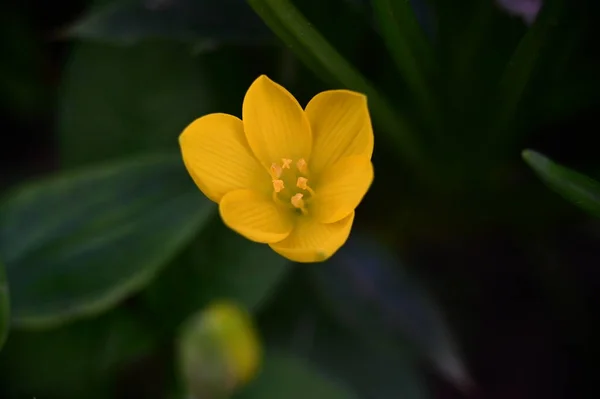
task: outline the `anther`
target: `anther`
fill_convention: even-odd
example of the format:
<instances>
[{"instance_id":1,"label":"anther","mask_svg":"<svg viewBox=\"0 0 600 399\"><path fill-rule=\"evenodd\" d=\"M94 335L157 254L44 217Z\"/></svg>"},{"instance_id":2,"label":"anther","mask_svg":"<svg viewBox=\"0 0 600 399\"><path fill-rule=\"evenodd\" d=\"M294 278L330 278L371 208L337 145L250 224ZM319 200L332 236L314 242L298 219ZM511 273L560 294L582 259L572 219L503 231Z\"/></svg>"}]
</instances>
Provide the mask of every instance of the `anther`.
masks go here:
<instances>
[{"instance_id":1,"label":"anther","mask_svg":"<svg viewBox=\"0 0 600 399\"><path fill-rule=\"evenodd\" d=\"M292 196L290 201L294 207L301 210L303 214L306 214L307 212L304 206L303 195L304 194L298 193L293 196Z\"/></svg>"},{"instance_id":2,"label":"anther","mask_svg":"<svg viewBox=\"0 0 600 399\"><path fill-rule=\"evenodd\" d=\"M275 163L273 163L270 168L270 173L273 179L277 179L281 176L282 172L282 167Z\"/></svg>"},{"instance_id":3,"label":"anther","mask_svg":"<svg viewBox=\"0 0 600 399\"><path fill-rule=\"evenodd\" d=\"M290 164L291 166L292 161L291 159L283 158L282 159L282 168L285 169L290 169Z\"/></svg>"},{"instance_id":4,"label":"anther","mask_svg":"<svg viewBox=\"0 0 600 399\"><path fill-rule=\"evenodd\" d=\"M273 180L272 182L273 184L274 190L277 194L278 193L284 189L285 187L283 180Z\"/></svg>"},{"instance_id":5,"label":"anther","mask_svg":"<svg viewBox=\"0 0 600 399\"><path fill-rule=\"evenodd\" d=\"M304 177L298 177L297 182L297 187L298 187L305 190L307 189L307 185L308 179Z\"/></svg>"},{"instance_id":6,"label":"anther","mask_svg":"<svg viewBox=\"0 0 600 399\"><path fill-rule=\"evenodd\" d=\"M304 177L298 177L297 180L297 187L303 189L303 190L307 190L310 194L314 196L316 194L315 193L308 185L308 179Z\"/></svg>"},{"instance_id":7,"label":"anther","mask_svg":"<svg viewBox=\"0 0 600 399\"><path fill-rule=\"evenodd\" d=\"M308 173L308 169L307 162L303 159L305 158L302 158L297 161L296 166L299 172L301 172L302 174L306 174Z\"/></svg>"}]
</instances>

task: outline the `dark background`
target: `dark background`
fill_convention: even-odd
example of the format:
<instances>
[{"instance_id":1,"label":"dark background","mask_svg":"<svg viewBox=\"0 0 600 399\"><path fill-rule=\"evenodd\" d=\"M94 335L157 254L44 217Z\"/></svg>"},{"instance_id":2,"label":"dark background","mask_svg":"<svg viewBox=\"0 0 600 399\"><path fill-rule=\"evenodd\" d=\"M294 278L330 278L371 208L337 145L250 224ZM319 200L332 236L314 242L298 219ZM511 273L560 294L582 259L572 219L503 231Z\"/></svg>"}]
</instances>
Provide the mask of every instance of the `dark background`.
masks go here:
<instances>
[{"instance_id":1,"label":"dark background","mask_svg":"<svg viewBox=\"0 0 600 399\"><path fill-rule=\"evenodd\" d=\"M529 147L594 178L600 178L597 132L600 107L596 6L593 1L568 2L545 43L525 91L498 145L486 146L485 122L496 101L493 90L513 51L530 27L490 2L489 9L475 1L414 2L434 45L438 70L434 95L442 101L438 115L420 115L380 36L368 2L313 0L294 3L324 36L425 132L429 117L444 120L441 142L422 135L439 184L422 181L379 139L376 120L375 184L359 209L351 241L326 265L295 265L271 291L255 314L265 345L305 357L324 375L348 385L363 398L541 398L592 397L597 385L598 330L595 325L599 303L600 223L545 187L521 159L521 151ZM14 187L42 176L157 150L177 150L177 135L194 118L215 110L240 115L242 96L253 79L263 72L282 84L304 104L317 92L337 86L306 68L283 43L271 35L248 6L206 6L201 15L207 26L195 40L178 31L188 20L169 14L164 25L153 21L154 33L134 42L79 33L65 34L67 28L93 10L91 1L4 1L0 18L0 120L2 135L0 150L0 191L7 193ZM131 296L118 307L147 320L149 329L162 331L160 337L129 356L99 370L79 347L103 346L102 338L88 338L97 327L73 327L64 339L51 340L52 332L12 332L0 357L0 397L75 398L83 392L92 396L164 398L174 385L172 337L188 310L168 321L142 299L144 293ZM448 366L433 346L440 342L462 366ZM177 271L165 271L176 284L187 277ZM431 332L451 330L449 342ZM136 13L116 27L135 25ZM429 299L437 304L430 314Z\"/></svg>"}]
</instances>

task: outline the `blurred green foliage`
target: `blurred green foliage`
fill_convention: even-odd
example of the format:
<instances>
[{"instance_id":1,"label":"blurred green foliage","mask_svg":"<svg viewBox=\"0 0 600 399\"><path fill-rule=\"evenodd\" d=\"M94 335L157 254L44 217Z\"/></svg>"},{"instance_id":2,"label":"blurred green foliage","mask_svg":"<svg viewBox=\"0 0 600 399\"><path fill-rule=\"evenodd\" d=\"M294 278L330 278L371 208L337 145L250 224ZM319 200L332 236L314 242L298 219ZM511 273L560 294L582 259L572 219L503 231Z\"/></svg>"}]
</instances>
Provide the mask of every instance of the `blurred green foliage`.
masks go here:
<instances>
[{"instance_id":1,"label":"blurred green foliage","mask_svg":"<svg viewBox=\"0 0 600 399\"><path fill-rule=\"evenodd\" d=\"M600 102L594 14L596 2L548 0L530 28L491 1L411 0L124 0L102 1L72 0L61 5L7 4L0 18L0 122L8 134L1 149L0 256L0 398L182 398L185 391L176 366L176 345L182 323L217 299L229 299L253 313L267 354L256 379L233 396L241 398L433 398L478 387L489 397L560 397L560 380L552 377L563 364L574 364L574 386L583 387L594 342L589 319L597 286L598 221L572 209L543 186L526 164L552 189L597 217L599 213L599 183L528 149L520 159L522 148L534 148L595 178L600 167L585 113L597 114ZM375 183L358 212L353 236L339 254L323 264L298 266L225 228L212 204L194 186L178 154L177 136L193 119L214 111L240 115L245 89L263 72L286 87L304 104L317 92L330 88L347 88L367 94L375 130ZM515 363L527 369L527 376L510 385ZM527 367L529 352L537 360Z\"/></svg>"},{"instance_id":2,"label":"blurred green foliage","mask_svg":"<svg viewBox=\"0 0 600 399\"><path fill-rule=\"evenodd\" d=\"M233 397L237 399L274 399L284 397L292 399L302 399L307 397L339 399L354 399L358 397L337 381L329 379L314 371L311 365L295 357L275 352L271 352L266 354L261 374L246 390Z\"/></svg>"},{"instance_id":3,"label":"blurred green foliage","mask_svg":"<svg viewBox=\"0 0 600 399\"><path fill-rule=\"evenodd\" d=\"M6 339L10 327L9 322L10 318L9 316L10 312L8 286L5 273L4 266L1 262L0 265L0 350L2 347Z\"/></svg>"},{"instance_id":4,"label":"blurred green foliage","mask_svg":"<svg viewBox=\"0 0 600 399\"><path fill-rule=\"evenodd\" d=\"M63 323L70 319L104 311L147 284L156 274L158 270L186 245L214 211L214 205L198 193L193 184L181 174L181 160L176 156L155 156L106 165L61 176L14 191L2 205L0 217L0 250L7 265L12 289L12 321L15 326L24 325L33 326Z\"/></svg>"},{"instance_id":5,"label":"blurred green foliage","mask_svg":"<svg viewBox=\"0 0 600 399\"><path fill-rule=\"evenodd\" d=\"M524 159L549 187L573 203L596 217L600 217L600 183L584 175L563 166L557 164L541 154L530 150L525 150L522 155Z\"/></svg>"}]
</instances>

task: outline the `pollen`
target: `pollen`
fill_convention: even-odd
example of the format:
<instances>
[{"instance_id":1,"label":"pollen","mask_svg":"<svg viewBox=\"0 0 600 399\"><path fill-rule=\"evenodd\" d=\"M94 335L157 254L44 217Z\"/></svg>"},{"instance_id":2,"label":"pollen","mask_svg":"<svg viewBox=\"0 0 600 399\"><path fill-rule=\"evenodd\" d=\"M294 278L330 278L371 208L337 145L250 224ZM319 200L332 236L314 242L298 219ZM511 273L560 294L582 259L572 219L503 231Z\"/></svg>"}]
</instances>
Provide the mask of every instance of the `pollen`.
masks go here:
<instances>
[{"instance_id":1,"label":"pollen","mask_svg":"<svg viewBox=\"0 0 600 399\"><path fill-rule=\"evenodd\" d=\"M304 158L302 158L297 161L296 166L299 172L306 175L307 173L308 175L308 167L307 163Z\"/></svg>"},{"instance_id":2,"label":"pollen","mask_svg":"<svg viewBox=\"0 0 600 399\"><path fill-rule=\"evenodd\" d=\"M291 202L294 207L299 209L303 209L304 208L304 204L303 195L304 194L298 193L291 197Z\"/></svg>"},{"instance_id":3,"label":"pollen","mask_svg":"<svg viewBox=\"0 0 600 399\"><path fill-rule=\"evenodd\" d=\"M285 169L290 169L290 166L292 162L292 159L283 158L281 159L282 163L282 168Z\"/></svg>"},{"instance_id":4,"label":"pollen","mask_svg":"<svg viewBox=\"0 0 600 399\"><path fill-rule=\"evenodd\" d=\"M301 211L303 215L308 214L308 209L315 194L314 190L307 184L309 180L307 176L308 166L304 158L302 158L297 161L287 158L281 158L281 164L273 162L269 170L272 179L273 191L272 195L275 202L279 205ZM294 194L291 190L294 185L303 191Z\"/></svg>"},{"instance_id":5,"label":"pollen","mask_svg":"<svg viewBox=\"0 0 600 399\"><path fill-rule=\"evenodd\" d=\"M307 188L308 179L304 177L298 177L297 180L297 187L302 189L306 190Z\"/></svg>"},{"instance_id":6,"label":"pollen","mask_svg":"<svg viewBox=\"0 0 600 399\"><path fill-rule=\"evenodd\" d=\"M280 176L281 178L282 171L282 167L275 163L273 163L270 168L270 172L271 176L273 179L278 179Z\"/></svg>"},{"instance_id":7,"label":"pollen","mask_svg":"<svg viewBox=\"0 0 600 399\"><path fill-rule=\"evenodd\" d=\"M296 185L297 187L307 191L313 196L315 195L315 193L309 185L308 187L308 179L304 177L299 177L298 176Z\"/></svg>"},{"instance_id":8,"label":"pollen","mask_svg":"<svg viewBox=\"0 0 600 399\"><path fill-rule=\"evenodd\" d=\"M278 193L282 191L285 187L283 180L279 180L277 179L272 181L274 189L275 192Z\"/></svg>"}]
</instances>

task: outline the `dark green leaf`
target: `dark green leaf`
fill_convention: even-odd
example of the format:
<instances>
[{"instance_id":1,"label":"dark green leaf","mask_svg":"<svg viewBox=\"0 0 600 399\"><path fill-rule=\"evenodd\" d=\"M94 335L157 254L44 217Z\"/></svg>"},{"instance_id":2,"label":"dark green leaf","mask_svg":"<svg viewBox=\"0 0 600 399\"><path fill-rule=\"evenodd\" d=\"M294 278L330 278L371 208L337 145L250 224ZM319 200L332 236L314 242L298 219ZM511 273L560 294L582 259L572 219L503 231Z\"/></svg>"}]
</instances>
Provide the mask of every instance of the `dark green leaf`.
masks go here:
<instances>
[{"instance_id":1,"label":"dark green leaf","mask_svg":"<svg viewBox=\"0 0 600 399\"><path fill-rule=\"evenodd\" d=\"M421 356L431 361L446 378L464 388L469 382L469 377L446 324L438 308L431 297L411 278L407 276L401 265L387 249L365 236L354 236L332 259L322 266L309 268L324 299L343 325L359 334L364 340L391 353L399 350L398 357L402 357L406 343Z\"/></svg>"},{"instance_id":2,"label":"dark green leaf","mask_svg":"<svg viewBox=\"0 0 600 399\"><path fill-rule=\"evenodd\" d=\"M430 397L417 366L417 362L412 354L405 348L383 349L378 346L370 345L353 333L346 332L335 325L317 320L311 346L309 351L300 350L299 352L310 353L311 359L320 365L325 369L345 382L364 398L375 399L401 398L408 399L426 399Z\"/></svg>"},{"instance_id":3,"label":"dark green leaf","mask_svg":"<svg viewBox=\"0 0 600 399\"><path fill-rule=\"evenodd\" d=\"M0 396L4 398L83 398L98 399L114 397L110 391L118 373L156 347L158 339L155 329L134 312L122 309L118 309L103 315L96 319L78 321L57 329L33 332L17 331L13 333L4 350L0 355Z\"/></svg>"},{"instance_id":4,"label":"dark green leaf","mask_svg":"<svg viewBox=\"0 0 600 399\"><path fill-rule=\"evenodd\" d=\"M213 300L230 298L251 311L257 311L291 267L290 262L274 252L266 245L251 242L225 227L219 218L215 217L213 223L206 228L195 244L186 251L176 264L165 270L162 274L144 294L147 304L165 326L176 327L187 317Z\"/></svg>"},{"instance_id":5,"label":"dark green leaf","mask_svg":"<svg viewBox=\"0 0 600 399\"><path fill-rule=\"evenodd\" d=\"M267 353L262 369L257 379L241 392L233 397L236 399L278 399L282 398L291 399L321 398L334 399L357 399L356 395L345 387L323 375L310 364L299 358L287 355L272 353Z\"/></svg>"},{"instance_id":6,"label":"dark green leaf","mask_svg":"<svg viewBox=\"0 0 600 399\"><path fill-rule=\"evenodd\" d=\"M600 183L584 175L558 164L541 154L531 150L525 150L522 154L523 158L547 186L568 200L596 217L600 217Z\"/></svg>"},{"instance_id":7,"label":"dark green leaf","mask_svg":"<svg viewBox=\"0 0 600 399\"><path fill-rule=\"evenodd\" d=\"M146 285L166 263L170 261L189 241L213 212L214 205L202 196L187 174L179 156L156 155L108 164L32 183L17 190L5 200L0 209L0 254L6 266L11 289L12 320L15 325L28 326L55 324L77 317L102 312Z\"/></svg>"},{"instance_id":8,"label":"dark green leaf","mask_svg":"<svg viewBox=\"0 0 600 399\"><path fill-rule=\"evenodd\" d=\"M65 71L58 123L62 161L68 166L84 164L111 158L167 148L176 149L178 136L185 127L195 119L212 110L213 99L207 89L199 59L193 58L185 46L169 43L146 43L132 48L116 48L103 45L86 44L75 47Z\"/></svg>"},{"instance_id":9,"label":"dark green leaf","mask_svg":"<svg viewBox=\"0 0 600 399\"><path fill-rule=\"evenodd\" d=\"M339 321L331 318L331 313L322 308L317 293L307 285L302 277L304 269L296 269L286 285L281 287L277 296L261 314L261 329L266 341L281 348L307 358L327 374L342 381L362 398L377 399L399 398L410 399L425 399L429 397L418 366L420 362L406 346L392 350L373 343L346 327L341 326ZM378 331L371 332L377 337ZM328 267L326 263L320 266ZM349 308L354 304L348 304Z\"/></svg>"},{"instance_id":10,"label":"dark green leaf","mask_svg":"<svg viewBox=\"0 0 600 399\"><path fill-rule=\"evenodd\" d=\"M506 66L498 85L497 102L496 109L490 123L492 136L492 140L488 140L489 146L493 146L502 140L507 141L506 133L514 119L517 108L520 103L526 88L535 70L544 47L551 48L549 37L551 32L558 24L558 20L563 10L564 0L546 0L543 5L542 9L534 24L523 37L514 51Z\"/></svg>"},{"instance_id":11,"label":"dark green leaf","mask_svg":"<svg viewBox=\"0 0 600 399\"><path fill-rule=\"evenodd\" d=\"M427 39L414 14L412 5L409 1L375 0L373 6L388 49L403 77L415 98L420 102L420 108L428 122L437 123L438 113L438 108L434 101L434 93L430 84L433 77L434 63L431 43Z\"/></svg>"},{"instance_id":12,"label":"dark green leaf","mask_svg":"<svg viewBox=\"0 0 600 399\"><path fill-rule=\"evenodd\" d=\"M128 44L151 38L167 38L190 42L203 47L210 47L225 43L258 44L273 41L273 36L262 22L242 0L132 0L112 3L91 11L66 32L67 36Z\"/></svg>"},{"instance_id":13,"label":"dark green leaf","mask_svg":"<svg viewBox=\"0 0 600 399\"><path fill-rule=\"evenodd\" d=\"M9 328L10 313L8 284L5 276L4 266L0 260L0 351L6 340L8 334Z\"/></svg>"}]
</instances>

